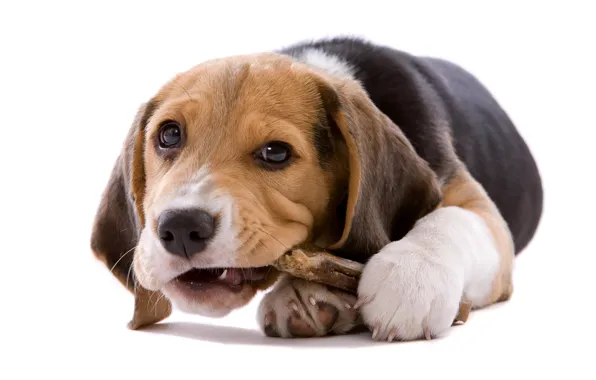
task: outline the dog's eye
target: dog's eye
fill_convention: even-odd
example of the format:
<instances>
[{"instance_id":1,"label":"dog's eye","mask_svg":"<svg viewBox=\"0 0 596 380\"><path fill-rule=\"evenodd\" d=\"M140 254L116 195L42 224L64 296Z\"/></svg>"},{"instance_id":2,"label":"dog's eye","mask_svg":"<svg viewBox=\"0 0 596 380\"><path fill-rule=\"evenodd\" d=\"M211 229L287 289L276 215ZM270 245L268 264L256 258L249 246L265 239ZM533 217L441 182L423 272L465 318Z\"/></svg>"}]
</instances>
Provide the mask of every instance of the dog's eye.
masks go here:
<instances>
[{"instance_id":1,"label":"dog's eye","mask_svg":"<svg viewBox=\"0 0 596 380\"><path fill-rule=\"evenodd\" d=\"M271 165L278 165L286 163L290 159L291 155L291 149L289 145L283 142L278 141L274 141L268 143L261 148L257 153L257 158L264 163Z\"/></svg>"},{"instance_id":2,"label":"dog's eye","mask_svg":"<svg viewBox=\"0 0 596 380\"><path fill-rule=\"evenodd\" d=\"M178 122L172 121L167 121L162 124L159 131L159 141L160 147L165 148L170 148L178 146L180 144L182 137L182 131L180 126Z\"/></svg>"}]
</instances>

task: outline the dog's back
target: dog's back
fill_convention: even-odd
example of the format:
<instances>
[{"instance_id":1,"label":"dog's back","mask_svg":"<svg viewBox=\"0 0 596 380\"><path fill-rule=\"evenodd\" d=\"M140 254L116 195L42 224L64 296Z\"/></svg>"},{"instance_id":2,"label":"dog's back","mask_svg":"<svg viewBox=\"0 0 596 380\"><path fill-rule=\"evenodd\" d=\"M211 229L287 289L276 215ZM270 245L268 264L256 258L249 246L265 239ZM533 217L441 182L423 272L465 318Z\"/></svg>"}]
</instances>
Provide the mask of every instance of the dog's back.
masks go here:
<instances>
[{"instance_id":1,"label":"dog's back","mask_svg":"<svg viewBox=\"0 0 596 380\"><path fill-rule=\"evenodd\" d=\"M279 51L324 66L328 69L351 76L360 81L377 107L397 124L412 143L419 155L426 160L441 180L447 180L455 169L450 146L452 136L455 152L468 168L470 172L484 187L497 206L510 227L518 253L526 247L536 231L542 212L543 195L540 175L536 164L526 144L505 112L482 84L469 73L452 63L435 58L417 57L387 47L375 45L362 40L349 38L336 38L297 44Z\"/></svg>"}]
</instances>

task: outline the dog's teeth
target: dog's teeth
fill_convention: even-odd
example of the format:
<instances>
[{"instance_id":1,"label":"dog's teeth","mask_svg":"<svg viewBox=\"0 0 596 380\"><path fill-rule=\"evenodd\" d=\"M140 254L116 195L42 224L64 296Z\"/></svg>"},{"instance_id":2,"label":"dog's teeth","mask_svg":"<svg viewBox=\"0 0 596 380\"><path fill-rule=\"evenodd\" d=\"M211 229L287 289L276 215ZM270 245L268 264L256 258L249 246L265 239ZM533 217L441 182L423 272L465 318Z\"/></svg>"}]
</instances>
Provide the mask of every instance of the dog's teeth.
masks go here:
<instances>
[{"instance_id":1,"label":"dog's teeth","mask_svg":"<svg viewBox=\"0 0 596 380\"><path fill-rule=\"evenodd\" d=\"M224 280L226 278L227 272L228 271L226 268L218 278L220 280Z\"/></svg>"}]
</instances>

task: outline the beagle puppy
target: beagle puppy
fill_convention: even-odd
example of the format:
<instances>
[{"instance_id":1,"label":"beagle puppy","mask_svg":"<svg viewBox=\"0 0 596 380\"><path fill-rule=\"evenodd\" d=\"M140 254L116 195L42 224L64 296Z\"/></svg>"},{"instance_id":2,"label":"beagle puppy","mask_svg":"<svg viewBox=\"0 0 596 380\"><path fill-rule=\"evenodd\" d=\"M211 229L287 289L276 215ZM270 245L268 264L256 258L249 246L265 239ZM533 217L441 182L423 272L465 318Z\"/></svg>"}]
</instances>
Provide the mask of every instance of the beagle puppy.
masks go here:
<instances>
[{"instance_id":1,"label":"beagle puppy","mask_svg":"<svg viewBox=\"0 0 596 380\"><path fill-rule=\"evenodd\" d=\"M476 309L511 298L514 257L531 241L541 218L543 197L540 173L529 149L504 110L475 77L453 63L433 58L419 57L356 38L340 37L295 44L276 51L210 60L174 77L140 108L107 185L96 216L91 239L92 251L138 299L135 327L156 322L170 315L172 304L183 311L219 318L247 304L258 291L269 289L259 306L258 323L266 335L286 338L344 334L367 326L375 340L411 340L439 336L451 326L461 301L471 302ZM295 245L307 242L333 251L336 255L366 264L355 296L329 287L280 274L269 265Z\"/></svg>"}]
</instances>

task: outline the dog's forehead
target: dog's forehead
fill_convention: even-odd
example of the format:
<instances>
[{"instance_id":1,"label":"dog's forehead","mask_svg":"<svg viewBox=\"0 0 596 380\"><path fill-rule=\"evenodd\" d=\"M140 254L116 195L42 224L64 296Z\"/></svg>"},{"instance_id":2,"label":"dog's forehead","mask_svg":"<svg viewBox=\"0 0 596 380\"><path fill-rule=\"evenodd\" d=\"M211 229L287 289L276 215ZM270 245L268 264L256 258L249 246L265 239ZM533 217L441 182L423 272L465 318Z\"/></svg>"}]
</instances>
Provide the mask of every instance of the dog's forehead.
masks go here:
<instances>
[{"instance_id":1,"label":"dog's forehead","mask_svg":"<svg viewBox=\"0 0 596 380\"><path fill-rule=\"evenodd\" d=\"M204 102L208 102L213 106L215 111L228 110L233 107L242 111L247 111L242 107L254 110L274 105L275 109L282 112L300 109L316 108L318 104L317 89L310 77L308 67L286 56L274 53L260 53L258 54L235 56L206 61L175 77L161 89L157 97L165 101L175 99Z\"/></svg>"},{"instance_id":2,"label":"dog's forehead","mask_svg":"<svg viewBox=\"0 0 596 380\"><path fill-rule=\"evenodd\" d=\"M227 162L238 153L257 147L269 140L284 140L296 144L295 148L307 154L314 128L321 115L321 102L318 89L307 68L287 57L274 54L259 54L231 57L205 62L177 76L162 88L156 97L159 104L149 127L154 132L163 120L172 119L179 120L185 125L187 137L186 145L188 149L182 151L179 162L193 161L192 168L207 159L214 166L218 162Z\"/></svg>"}]
</instances>

